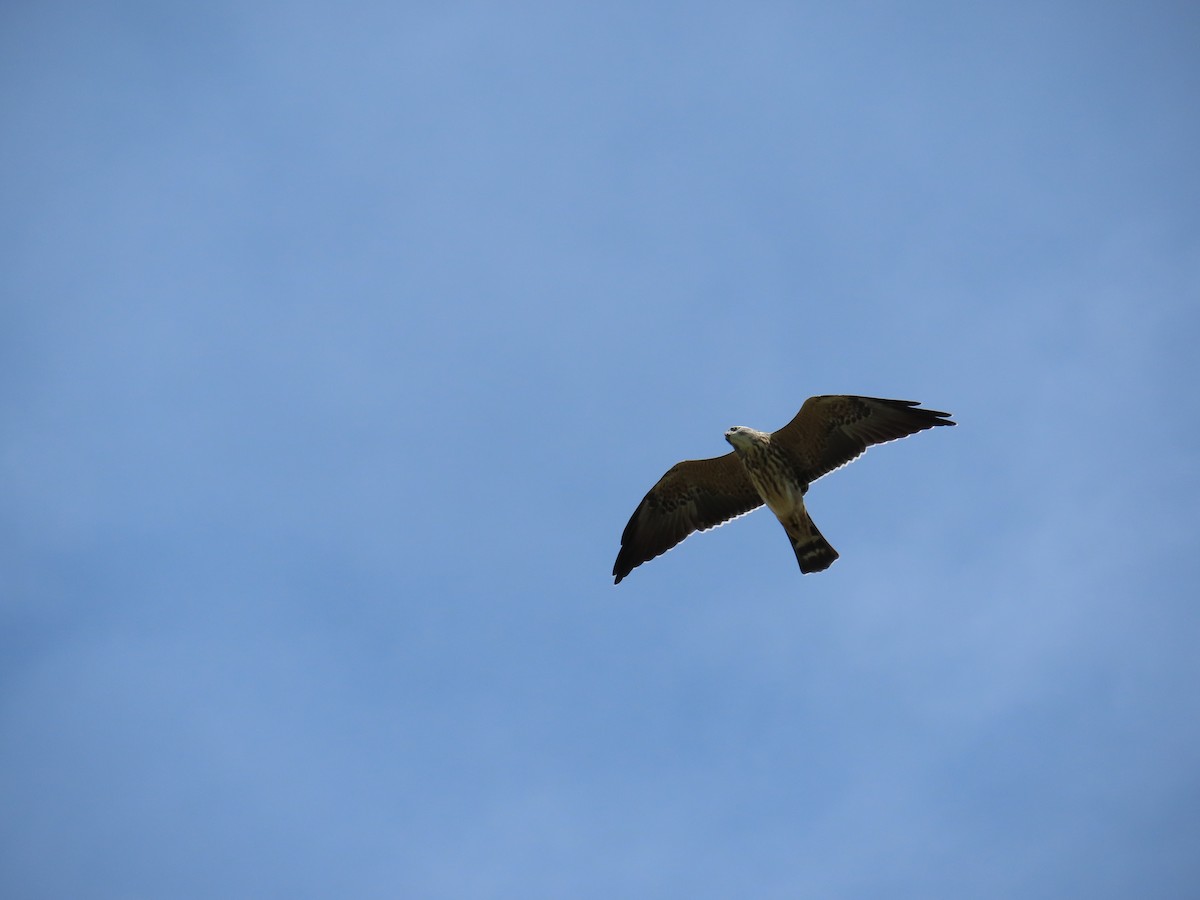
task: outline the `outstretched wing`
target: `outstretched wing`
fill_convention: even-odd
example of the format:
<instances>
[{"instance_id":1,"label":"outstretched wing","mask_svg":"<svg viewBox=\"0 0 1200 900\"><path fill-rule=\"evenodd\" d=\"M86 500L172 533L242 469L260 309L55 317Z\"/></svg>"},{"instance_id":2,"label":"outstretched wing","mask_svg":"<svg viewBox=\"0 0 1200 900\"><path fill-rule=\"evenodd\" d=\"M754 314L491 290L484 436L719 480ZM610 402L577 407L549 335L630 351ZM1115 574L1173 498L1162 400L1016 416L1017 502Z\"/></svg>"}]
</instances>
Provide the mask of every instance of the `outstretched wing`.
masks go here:
<instances>
[{"instance_id":1,"label":"outstretched wing","mask_svg":"<svg viewBox=\"0 0 1200 900\"><path fill-rule=\"evenodd\" d=\"M706 530L754 509L763 502L733 452L713 459L683 461L672 467L645 496L631 517L621 537L621 547L612 570L617 584L636 567L674 547L693 532Z\"/></svg>"},{"instance_id":2,"label":"outstretched wing","mask_svg":"<svg viewBox=\"0 0 1200 900\"><path fill-rule=\"evenodd\" d=\"M772 441L789 455L802 479L808 484L858 457L871 445L897 440L936 426L953 425L948 413L919 408L918 402L843 395L827 395L808 398L791 422L772 434Z\"/></svg>"}]
</instances>

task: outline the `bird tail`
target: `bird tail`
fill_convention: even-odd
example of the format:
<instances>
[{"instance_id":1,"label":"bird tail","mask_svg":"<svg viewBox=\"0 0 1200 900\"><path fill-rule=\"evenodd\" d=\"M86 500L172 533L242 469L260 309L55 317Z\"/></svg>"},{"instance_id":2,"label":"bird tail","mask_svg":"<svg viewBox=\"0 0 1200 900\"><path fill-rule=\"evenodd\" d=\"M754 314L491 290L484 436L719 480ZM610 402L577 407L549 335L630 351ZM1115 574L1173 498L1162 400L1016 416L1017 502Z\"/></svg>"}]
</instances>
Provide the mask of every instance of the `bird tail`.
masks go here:
<instances>
[{"instance_id":1,"label":"bird tail","mask_svg":"<svg viewBox=\"0 0 1200 900\"><path fill-rule=\"evenodd\" d=\"M785 524L785 528L792 545L802 573L806 574L824 571L840 556L819 531L802 505Z\"/></svg>"}]
</instances>

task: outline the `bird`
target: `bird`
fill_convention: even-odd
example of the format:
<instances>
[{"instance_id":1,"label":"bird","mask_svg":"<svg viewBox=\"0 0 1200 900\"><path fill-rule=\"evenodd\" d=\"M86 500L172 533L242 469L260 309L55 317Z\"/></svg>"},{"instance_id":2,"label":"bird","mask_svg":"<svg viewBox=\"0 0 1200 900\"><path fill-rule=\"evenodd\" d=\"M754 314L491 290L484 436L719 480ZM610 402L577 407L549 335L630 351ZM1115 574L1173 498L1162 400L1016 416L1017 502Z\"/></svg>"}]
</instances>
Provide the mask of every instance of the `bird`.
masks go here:
<instances>
[{"instance_id":1,"label":"bird","mask_svg":"<svg viewBox=\"0 0 1200 900\"><path fill-rule=\"evenodd\" d=\"M790 422L771 434L743 426L734 426L724 433L733 450L716 458L682 461L671 467L643 498L626 524L613 570L614 584L619 584L634 568L670 550L694 532L707 530L766 505L781 523L791 543L802 574L824 571L840 556L813 523L803 499L811 483L859 457L869 446L897 440L927 429L955 425L950 413L922 408L919 402L850 395L821 395L808 398Z\"/></svg>"}]
</instances>

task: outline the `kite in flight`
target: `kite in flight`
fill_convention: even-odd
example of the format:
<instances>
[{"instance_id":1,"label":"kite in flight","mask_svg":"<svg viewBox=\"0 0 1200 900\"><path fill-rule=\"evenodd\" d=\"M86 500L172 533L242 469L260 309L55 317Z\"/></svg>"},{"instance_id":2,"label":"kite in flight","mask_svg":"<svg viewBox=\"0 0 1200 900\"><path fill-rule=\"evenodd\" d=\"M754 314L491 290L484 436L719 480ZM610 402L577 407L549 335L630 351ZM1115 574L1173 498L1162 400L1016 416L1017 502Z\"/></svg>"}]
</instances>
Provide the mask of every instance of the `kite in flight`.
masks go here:
<instances>
[{"instance_id":1,"label":"kite in flight","mask_svg":"<svg viewBox=\"0 0 1200 900\"><path fill-rule=\"evenodd\" d=\"M734 450L718 458L681 461L665 473L639 504L621 535L621 547L612 571L617 584L635 568L676 546L693 532L707 530L766 504L784 526L803 574L824 571L840 556L819 532L805 508L803 497L812 482L860 456L868 446L900 439L935 426L955 425L948 413L919 408L917 402L844 395L827 395L808 398L791 422L771 434L735 425L724 434Z\"/></svg>"}]
</instances>

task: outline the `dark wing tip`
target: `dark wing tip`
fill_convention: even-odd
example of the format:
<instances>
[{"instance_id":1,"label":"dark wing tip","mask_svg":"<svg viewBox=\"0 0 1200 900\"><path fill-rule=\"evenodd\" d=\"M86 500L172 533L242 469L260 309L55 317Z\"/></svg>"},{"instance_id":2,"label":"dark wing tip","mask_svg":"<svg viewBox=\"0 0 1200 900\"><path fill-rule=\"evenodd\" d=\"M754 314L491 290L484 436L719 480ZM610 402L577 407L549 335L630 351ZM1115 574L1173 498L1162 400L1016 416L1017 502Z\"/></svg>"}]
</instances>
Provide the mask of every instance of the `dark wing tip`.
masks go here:
<instances>
[{"instance_id":1,"label":"dark wing tip","mask_svg":"<svg viewBox=\"0 0 1200 900\"><path fill-rule=\"evenodd\" d=\"M622 533L620 541L620 548L613 567L614 584L617 584L635 568L656 554L651 554L645 559L637 558L640 554L636 553L638 522L648 501L644 498L635 510Z\"/></svg>"},{"instance_id":2,"label":"dark wing tip","mask_svg":"<svg viewBox=\"0 0 1200 900\"><path fill-rule=\"evenodd\" d=\"M907 414L919 417L930 427L941 426L952 426L958 424L949 418L952 414L947 412L929 409L920 406L920 401L900 400L892 400L881 398L869 398L877 403L895 408Z\"/></svg>"},{"instance_id":3,"label":"dark wing tip","mask_svg":"<svg viewBox=\"0 0 1200 900\"><path fill-rule=\"evenodd\" d=\"M629 564L625 559L627 547L622 545L619 552L613 567L614 584L619 584L624 577L629 574L634 566Z\"/></svg>"}]
</instances>

